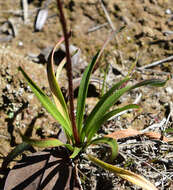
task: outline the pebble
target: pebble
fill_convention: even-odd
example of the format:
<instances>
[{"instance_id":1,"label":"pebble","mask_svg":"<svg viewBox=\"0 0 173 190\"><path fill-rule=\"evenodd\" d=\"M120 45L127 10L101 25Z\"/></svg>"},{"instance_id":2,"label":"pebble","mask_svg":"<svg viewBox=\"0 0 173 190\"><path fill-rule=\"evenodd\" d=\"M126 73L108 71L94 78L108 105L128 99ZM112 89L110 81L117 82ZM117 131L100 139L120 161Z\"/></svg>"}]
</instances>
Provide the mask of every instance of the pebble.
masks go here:
<instances>
[{"instance_id":1,"label":"pebble","mask_svg":"<svg viewBox=\"0 0 173 190\"><path fill-rule=\"evenodd\" d=\"M166 92L170 95L172 95L173 93L173 88L171 88L170 86L166 88Z\"/></svg>"},{"instance_id":2,"label":"pebble","mask_svg":"<svg viewBox=\"0 0 173 190\"><path fill-rule=\"evenodd\" d=\"M172 14L172 13L171 9L166 9L165 12L167 14Z\"/></svg>"},{"instance_id":3,"label":"pebble","mask_svg":"<svg viewBox=\"0 0 173 190\"><path fill-rule=\"evenodd\" d=\"M22 47L23 46L23 42L21 41L19 41L18 44L18 46Z\"/></svg>"}]
</instances>

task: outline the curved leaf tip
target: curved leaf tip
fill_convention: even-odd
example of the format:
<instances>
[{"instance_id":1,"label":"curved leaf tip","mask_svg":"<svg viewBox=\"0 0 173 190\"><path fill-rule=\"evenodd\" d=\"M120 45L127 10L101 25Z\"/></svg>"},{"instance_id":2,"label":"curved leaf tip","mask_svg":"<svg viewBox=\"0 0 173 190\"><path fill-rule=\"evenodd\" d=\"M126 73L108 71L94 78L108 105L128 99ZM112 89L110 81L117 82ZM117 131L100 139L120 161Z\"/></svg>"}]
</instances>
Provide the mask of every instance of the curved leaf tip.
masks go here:
<instances>
[{"instance_id":1,"label":"curved leaf tip","mask_svg":"<svg viewBox=\"0 0 173 190\"><path fill-rule=\"evenodd\" d=\"M127 180L132 183L141 187L146 190L157 190L157 189L153 184L143 177L132 172L115 166L104 162L91 155L88 155L89 160L90 160L97 165L116 174L116 175L125 179L126 180Z\"/></svg>"}]
</instances>

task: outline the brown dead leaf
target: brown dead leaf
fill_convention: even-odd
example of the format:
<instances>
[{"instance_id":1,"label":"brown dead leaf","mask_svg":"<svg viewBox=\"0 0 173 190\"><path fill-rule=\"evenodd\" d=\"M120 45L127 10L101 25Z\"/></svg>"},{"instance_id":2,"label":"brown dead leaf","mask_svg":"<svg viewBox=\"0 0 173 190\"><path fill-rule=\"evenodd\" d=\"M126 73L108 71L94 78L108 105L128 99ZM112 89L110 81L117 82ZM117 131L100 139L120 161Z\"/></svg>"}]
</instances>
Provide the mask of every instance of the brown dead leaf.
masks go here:
<instances>
[{"instance_id":1,"label":"brown dead leaf","mask_svg":"<svg viewBox=\"0 0 173 190\"><path fill-rule=\"evenodd\" d=\"M173 138L170 137L170 138L164 136L162 137L160 133L156 132L147 132L143 133L140 131L133 129L130 128L128 129L119 130L110 134L106 135L106 137L110 137L116 139L116 140L130 137L139 135L143 135L149 137L147 138L161 140L164 142L173 142Z\"/></svg>"},{"instance_id":2,"label":"brown dead leaf","mask_svg":"<svg viewBox=\"0 0 173 190\"><path fill-rule=\"evenodd\" d=\"M164 142L172 142L173 140L173 138L170 137L170 138L163 136L162 138L162 135L160 133L156 132L147 132L142 135L144 135L150 138L150 139L154 139L161 140Z\"/></svg>"},{"instance_id":3,"label":"brown dead leaf","mask_svg":"<svg viewBox=\"0 0 173 190\"><path fill-rule=\"evenodd\" d=\"M116 140L129 137L136 136L142 134L141 132L134 129L129 128L127 129L119 130L108 135L106 135L106 137L110 137L116 139Z\"/></svg>"}]
</instances>

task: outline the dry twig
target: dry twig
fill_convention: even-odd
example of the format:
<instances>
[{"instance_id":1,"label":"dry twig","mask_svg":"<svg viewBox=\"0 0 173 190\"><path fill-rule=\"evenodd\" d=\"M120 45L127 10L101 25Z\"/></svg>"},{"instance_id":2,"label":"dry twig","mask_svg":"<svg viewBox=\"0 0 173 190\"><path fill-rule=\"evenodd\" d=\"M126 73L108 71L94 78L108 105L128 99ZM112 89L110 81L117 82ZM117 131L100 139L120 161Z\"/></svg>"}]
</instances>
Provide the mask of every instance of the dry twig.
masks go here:
<instances>
[{"instance_id":1,"label":"dry twig","mask_svg":"<svg viewBox=\"0 0 173 190\"><path fill-rule=\"evenodd\" d=\"M137 68L137 70L141 70L153 67L163 63L168 62L173 60L173 55L171 56L170 56L166 58L152 63L141 67Z\"/></svg>"},{"instance_id":2,"label":"dry twig","mask_svg":"<svg viewBox=\"0 0 173 190\"><path fill-rule=\"evenodd\" d=\"M116 30L114 25L113 24L113 23L109 15L107 9L106 11L106 6L105 8L104 4L102 0L100 0L101 5L106 17L108 22L114 32Z\"/></svg>"},{"instance_id":3,"label":"dry twig","mask_svg":"<svg viewBox=\"0 0 173 190\"><path fill-rule=\"evenodd\" d=\"M28 15L28 1L26 0L22 0L23 16L24 22L25 23L27 23Z\"/></svg>"},{"instance_id":4,"label":"dry twig","mask_svg":"<svg viewBox=\"0 0 173 190\"><path fill-rule=\"evenodd\" d=\"M96 26L93 27L88 29L87 33L90 33L100 29L100 28L104 27L108 25L108 23L106 23Z\"/></svg>"},{"instance_id":5,"label":"dry twig","mask_svg":"<svg viewBox=\"0 0 173 190\"><path fill-rule=\"evenodd\" d=\"M160 128L165 124L166 120L166 118L163 118L161 122L156 124L154 124L140 131L143 133L145 133L152 129L156 128Z\"/></svg>"}]
</instances>

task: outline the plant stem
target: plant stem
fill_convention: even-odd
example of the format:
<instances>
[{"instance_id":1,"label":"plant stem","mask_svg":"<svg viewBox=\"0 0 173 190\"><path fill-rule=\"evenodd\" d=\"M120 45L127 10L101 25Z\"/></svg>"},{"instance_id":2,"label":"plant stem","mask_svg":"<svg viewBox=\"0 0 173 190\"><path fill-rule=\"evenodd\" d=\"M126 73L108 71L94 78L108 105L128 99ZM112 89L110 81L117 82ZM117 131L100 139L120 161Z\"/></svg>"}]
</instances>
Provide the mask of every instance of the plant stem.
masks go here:
<instances>
[{"instance_id":1,"label":"plant stem","mask_svg":"<svg viewBox=\"0 0 173 190\"><path fill-rule=\"evenodd\" d=\"M72 65L70 53L69 48L69 41L67 29L66 22L63 11L62 5L60 0L57 0L57 3L60 15L60 20L62 27L64 35L65 40L66 54L67 62L66 66L67 70L68 83L69 93L70 111L70 117L72 124L72 128L75 141L76 145L79 145L80 143L80 141L76 124L75 116L74 111L74 104L73 99L74 101L73 85L73 81L72 83L73 78L72 69Z\"/></svg>"}]
</instances>

